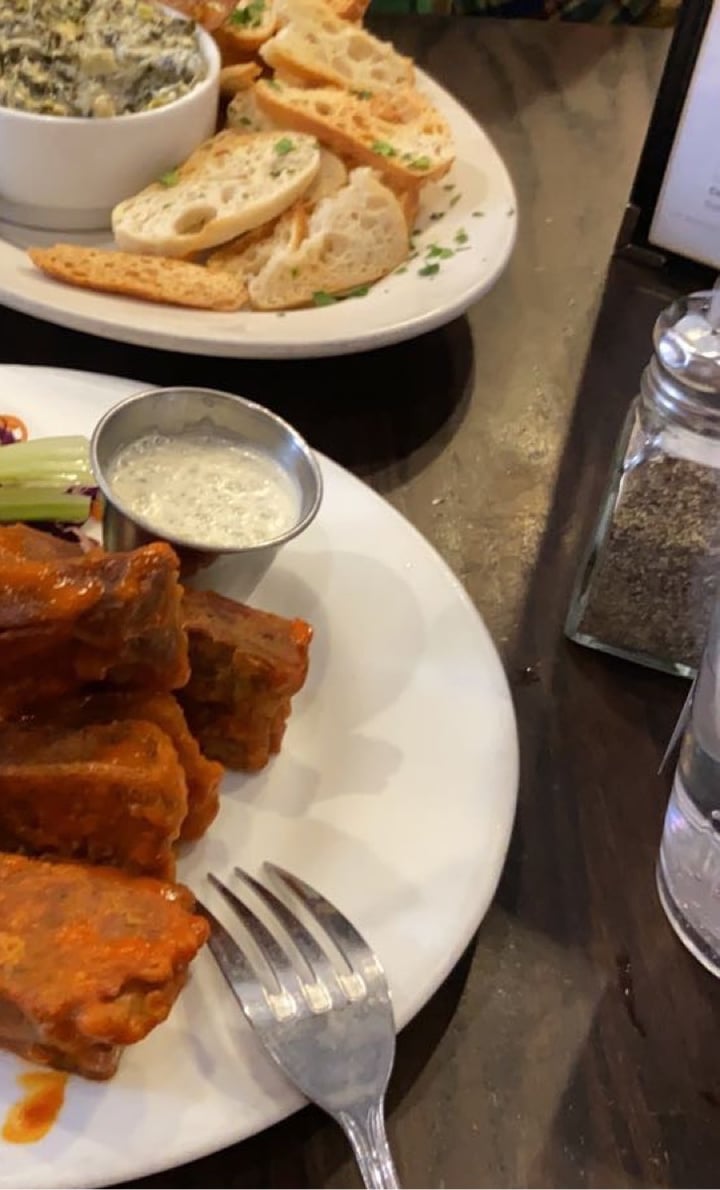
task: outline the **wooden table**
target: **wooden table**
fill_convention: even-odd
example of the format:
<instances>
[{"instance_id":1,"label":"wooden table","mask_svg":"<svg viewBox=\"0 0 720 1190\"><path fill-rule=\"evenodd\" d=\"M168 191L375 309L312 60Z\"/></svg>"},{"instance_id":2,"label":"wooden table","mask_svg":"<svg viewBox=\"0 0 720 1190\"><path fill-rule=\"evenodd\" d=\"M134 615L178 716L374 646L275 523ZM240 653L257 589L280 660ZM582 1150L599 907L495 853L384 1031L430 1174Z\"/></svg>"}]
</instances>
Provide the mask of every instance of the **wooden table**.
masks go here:
<instances>
[{"instance_id":1,"label":"wooden table","mask_svg":"<svg viewBox=\"0 0 720 1190\"><path fill-rule=\"evenodd\" d=\"M716 1186L720 1160L720 1073L716 1025L717 986L675 940L662 914L654 888L654 865L669 779L656 777L657 765L686 689L683 684L579 649L563 640L562 627L579 548L598 501L614 439L649 344L650 313L639 307L633 334L624 340L611 325L599 352L607 365L577 403L576 394L609 255L638 155L668 40L661 32L426 18L376 22L444 83L483 121L511 169L519 194L520 234L513 262L498 287L465 318L412 344L353 359L296 364L231 362L160 354L94 340L5 312L0 317L2 359L101 370L161 383L200 382L257 397L290 416L318 447L363 476L416 524L463 579L495 637L512 681L519 720L522 779L516 831L498 896L474 943L443 988L401 1037L389 1105L389 1131L406 1186ZM359 1184L342 1138L310 1108L251 1142L143 1183L160 1187L339 1187Z\"/></svg>"}]
</instances>

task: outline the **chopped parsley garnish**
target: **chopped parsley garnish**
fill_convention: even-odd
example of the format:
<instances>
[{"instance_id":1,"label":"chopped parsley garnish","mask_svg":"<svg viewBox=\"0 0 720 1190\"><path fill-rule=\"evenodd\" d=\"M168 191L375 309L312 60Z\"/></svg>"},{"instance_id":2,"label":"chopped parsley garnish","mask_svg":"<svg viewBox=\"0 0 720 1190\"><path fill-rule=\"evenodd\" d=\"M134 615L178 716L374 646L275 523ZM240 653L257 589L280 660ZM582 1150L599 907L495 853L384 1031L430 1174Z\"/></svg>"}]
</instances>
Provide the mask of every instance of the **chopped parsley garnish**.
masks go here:
<instances>
[{"instance_id":1,"label":"chopped parsley garnish","mask_svg":"<svg viewBox=\"0 0 720 1190\"><path fill-rule=\"evenodd\" d=\"M431 244L428 249L426 255L428 259L436 258L441 259L449 259L454 255L454 251L448 248L444 248L436 244Z\"/></svg>"},{"instance_id":2,"label":"chopped parsley garnish","mask_svg":"<svg viewBox=\"0 0 720 1190\"><path fill-rule=\"evenodd\" d=\"M454 207L460 200L462 196L458 193L453 196L450 201L450 208Z\"/></svg>"},{"instance_id":3,"label":"chopped parsley garnish","mask_svg":"<svg viewBox=\"0 0 720 1190\"><path fill-rule=\"evenodd\" d=\"M436 221L442 218L446 212L436 212L431 213L429 217L431 221Z\"/></svg>"},{"instance_id":4,"label":"chopped parsley garnish","mask_svg":"<svg viewBox=\"0 0 720 1190\"><path fill-rule=\"evenodd\" d=\"M407 266L402 266L395 270L396 275L400 275L406 273L407 271Z\"/></svg>"},{"instance_id":5,"label":"chopped parsley garnish","mask_svg":"<svg viewBox=\"0 0 720 1190\"><path fill-rule=\"evenodd\" d=\"M448 192L450 192L455 189L455 184L453 183L450 183L443 185L443 189Z\"/></svg>"},{"instance_id":6,"label":"chopped parsley garnish","mask_svg":"<svg viewBox=\"0 0 720 1190\"><path fill-rule=\"evenodd\" d=\"M388 158L394 157L398 155L397 149L387 142L385 141L375 141L371 147L372 151L375 153Z\"/></svg>"},{"instance_id":7,"label":"chopped parsley garnish","mask_svg":"<svg viewBox=\"0 0 720 1190\"><path fill-rule=\"evenodd\" d=\"M357 90L352 93L358 98L364 100L368 100L372 98L373 92L368 90Z\"/></svg>"},{"instance_id":8,"label":"chopped parsley garnish","mask_svg":"<svg viewBox=\"0 0 720 1190\"><path fill-rule=\"evenodd\" d=\"M280 82L276 78L272 78L265 80L267 81L267 85L275 90L280 90L281 86Z\"/></svg>"},{"instance_id":9,"label":"chopped parsley garnish","mask_svg":"<svg viewBox=\"0 0 720 1190\"><path fill-rule=\"evenodd\" d=\"M250 117L243 116L238 119L237 123L248 127L252 125L252 121Z\"/></svg>"},{"instance_id":10,"label":"chopped parsley garnish","mask_svg":"<svg viewBox=\"0 0 720 1190\"><path fill-rule=\"evenodd\" d=\"M280 156L284 156L291 152L295 146L291 138L284 136L274 144L274 152Z\"/></svg>"},{"instance_id":11,"label":"chopped parsley garnish","mask_svg":"<svg viewBox=\"0 0 720 1190\"><path fill-rule=\"evenodd\" d=\"M234 26L249 28L256 28L261 25L265 11L265 0L251 0L245 7L237 6L228 19L229 23Z\"/></svg>"},{"instance_id":12,"label":"chopped parsley garnish","mask_svg":"<svg viewBox=\"0 0 720 1190\"><path fill-rule=\"evenodd\" d=\"M484 217L484 212L479 210L472 212L472 217L477 218Z\"/></svg>"},{"instance_id":13,"label":"chopped parsley garnish","mask_svg":"<svg viewBox=\"0 0 720 1190\"><path fill-rule=\"evenodd\" d=\"M418 275L424 277L429 277L434 276L439 272L440 266L438 263L428 263L421 268L418 272Z\"/></svg>"},{"instance_id":14,"label":"chopped parsley garnish","mask_svg":"<svg viewBox=\"0 0 720 1190\"><path fill-rule=\"evenodd\" d=\"M291 270L291 276L294 280L299 275L299 271L300 271L298 267L292 267Z\"/></svg>"},{"instance_id":15,"label":"chopped parsley garnish","mask_svg":"<svg viewBox=\"0 0 720 1190\"><path fill-rule=\"evenodd\" d=\"M431 162L429 156L420 156L415 158L409 162L409 168L413 170L422 171L427 170L431 168Z\"/></svg>"},{"instance_id":16,"label":"chopped parsley garnish","mask_svg":"<svg viewBox=\"0 0 720 1190\"><path fill-rule=\"evenodd\" d=\"M368 285L357 287L340 296L333 295L324 291L318 291L313 294L313 304L316 306L326 306L334 304L340 301L367 296L370 290Z\"/></svg>"},{"instance_id":17,"label":"chopped parsley garnish","mask_svg":"<svg viewBox=\"0 0 720 1190\"><path fill-rule=\"evenodd\" d=\"M456 233L454 237L455 242L460 245L468 243L469 238L467 232L461 228Z\"/></svg>"},{"instance_id":18,"label":"chopped parsley garnish","mask_svg":"<svg viewBox=\"0 0 720 1190\"><path fill-rule=\"evenodd\" d=\"M162 174L158 180L160 184L166 187L172 187L177 185L180 179L178 169L176 168Z\"/></svg>"}]
</instances>

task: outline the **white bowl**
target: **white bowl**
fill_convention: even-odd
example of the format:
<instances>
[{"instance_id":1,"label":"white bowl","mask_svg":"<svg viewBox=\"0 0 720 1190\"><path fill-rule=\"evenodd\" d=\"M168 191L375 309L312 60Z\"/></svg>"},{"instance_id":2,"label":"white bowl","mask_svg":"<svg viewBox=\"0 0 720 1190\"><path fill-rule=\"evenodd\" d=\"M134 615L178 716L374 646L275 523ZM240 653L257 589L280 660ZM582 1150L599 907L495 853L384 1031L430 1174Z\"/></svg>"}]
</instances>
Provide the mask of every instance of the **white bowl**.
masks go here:
<instances>
[{"instance_id":1,"label":"white bowl","mask_svg":"<svg viewBox=\"0 0 720 1190\"><path fill-rule=\"evenodd\" d=\"M87 118L41 115L0 106L0 219L26 226L54 230L96 230L108 228L113 207L186 159L195 148L215 132L219 91L220 56L214 39L199 27L197 33L208 68L207 75L190 91L165 107L107 118Z\"/></svg>"}]
</instances>

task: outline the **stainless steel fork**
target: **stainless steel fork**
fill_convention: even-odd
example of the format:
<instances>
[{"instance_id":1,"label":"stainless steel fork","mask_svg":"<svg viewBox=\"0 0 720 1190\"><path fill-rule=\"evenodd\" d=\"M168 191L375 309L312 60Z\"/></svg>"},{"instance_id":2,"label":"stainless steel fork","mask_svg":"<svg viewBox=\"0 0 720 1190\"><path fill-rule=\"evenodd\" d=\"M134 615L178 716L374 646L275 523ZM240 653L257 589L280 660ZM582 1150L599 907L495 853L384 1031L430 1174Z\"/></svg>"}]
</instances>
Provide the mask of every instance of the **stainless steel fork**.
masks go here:
<instances>
[{"instance_id":1,"label":"stainless steel fork","mask_svg":"<svg viewBox=\"0 0 720 1190\"><path fill-rule=\"evenodd\" d=\"M198 904L211 926L209 946L226 980L258 1038L289 1080L308 1098L338 1122L349 1138L366 1188L394 1190L399 1184L387 1141L384 1122L384 1097L394 1060L395 1030L389 988L379 960L352 924L331 903L303 881L275 865L266 862L266 869L292 892L344 958L346 965L332 960L318 940L274 892L238 867L234 870L270 912L273 930L234 892L211 873L208 878L230 904L266 963L270 979L259 976L246 954L222 924L203 904Z\"/></svg>"}]
</instances>

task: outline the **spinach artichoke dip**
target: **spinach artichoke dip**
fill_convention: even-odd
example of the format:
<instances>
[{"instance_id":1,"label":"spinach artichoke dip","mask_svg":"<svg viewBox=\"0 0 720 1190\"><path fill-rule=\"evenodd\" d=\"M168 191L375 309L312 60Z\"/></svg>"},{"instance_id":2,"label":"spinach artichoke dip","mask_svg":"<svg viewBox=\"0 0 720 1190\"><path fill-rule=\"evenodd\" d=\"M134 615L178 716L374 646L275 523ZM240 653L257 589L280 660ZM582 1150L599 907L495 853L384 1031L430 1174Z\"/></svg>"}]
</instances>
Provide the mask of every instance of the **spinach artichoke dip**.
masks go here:
<instances>
[{"instance_id":1,"label":"spinach artichoke dip","mask_svg":"<svg viewBox=\"0 0 720 1190\"><path fill-rule=\"evenodd\" d=\"M162 107L189 92L208 73L193 22L170 14L151 0L0 0L0 106L38 114L78 117L109 117Z\"/></svg>"}]
</instances>

